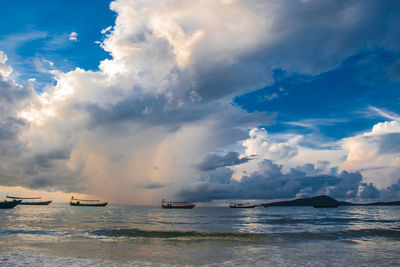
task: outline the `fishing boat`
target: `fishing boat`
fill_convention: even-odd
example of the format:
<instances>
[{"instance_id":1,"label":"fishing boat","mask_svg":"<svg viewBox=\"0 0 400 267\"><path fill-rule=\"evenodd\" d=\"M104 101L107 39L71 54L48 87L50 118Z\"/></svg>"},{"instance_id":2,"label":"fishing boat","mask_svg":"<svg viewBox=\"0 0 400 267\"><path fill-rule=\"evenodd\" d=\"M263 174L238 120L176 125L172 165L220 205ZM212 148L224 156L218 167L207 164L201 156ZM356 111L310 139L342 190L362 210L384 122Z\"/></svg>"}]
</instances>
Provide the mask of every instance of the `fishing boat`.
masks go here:
<instances>
[{"instance_id":1,"label":"fishing boat","mask_svg":"<svg viewBox=\"0 0 400 267\"><path fill-rule=\"evenodd\" d=\"M186 202L175 202L165 201L163 198L161 205L162 208L167 209L191 209L195 207L195 204L190 203Z\"/></svg>"},{"instance_id":2,"label":"fishing boat","mask_svg":"<svg viewBox=\"0 0 400 267\"><path fill-rule=\"evenodd\" d=\"M232 208L254 208L258 206L259 205L253 205L245 203L230 203L229 207Z\"/></svg>"},{"instance_id":3,"label":"fishing boat","mask_svg":"<svg viewBox=\"0 0 400 267\"><path fill-rule=\"evenodd\" d=\"M83 206L100 207L104 207L109 203L105 202L101 202L98 200L94 200L80 199L74 198L73 196L71 197L70 206Z\"/></svg>"},{"instance_id":4,"label":"fishing boat","mask_svg":"<svg viewBox=\"0 0 400 267\"><path fill-rule=\"evenodd\" d=\"M26 197L12 196L8 196L6 197L12 199L17 200L21 200L20 206L21 205L49 205L52 201L53 200L45 201L31 201L29 200L41 199L41 197L40 196L36 197ZM27 200L29 201L24 201Z\"/></svg>"},{"instance_id":5,"label":"fishing boat","mask_svg":"<svg viewBox=\"0 0 400 267\"><path fill-rule=\"evenodd\" d=\"M0 204L0 209L11 209L18 205L19 204L20 204L22 200L15 200L15 199L11 201L1 201Z\"/></svg>"}]
</instances>

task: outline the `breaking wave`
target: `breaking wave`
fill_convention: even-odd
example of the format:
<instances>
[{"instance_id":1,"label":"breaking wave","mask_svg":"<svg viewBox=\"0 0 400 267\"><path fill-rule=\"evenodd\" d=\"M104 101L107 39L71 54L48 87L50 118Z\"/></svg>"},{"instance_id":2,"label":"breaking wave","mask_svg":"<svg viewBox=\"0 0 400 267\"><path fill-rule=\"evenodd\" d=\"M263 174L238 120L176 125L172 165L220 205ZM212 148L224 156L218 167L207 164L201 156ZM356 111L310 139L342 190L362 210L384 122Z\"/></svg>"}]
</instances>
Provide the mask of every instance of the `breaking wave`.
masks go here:
<instances>
[{"instance_id":1,"label":"breaking wave","mask_svg":"<svg viewBox=\"0 0 400 267\"><path fill-rule=\"evenodd\" d=\"M400 240L400 230L396 229L370 229L350 230L330 232L294 232L272 233L253 233L209 232L187 231L158 231L134 229L105 229L103 230L91 231L89 235L117 238L121 237L132 238L162 239L185 240L210 240L250 242L274 242L310 240L332 240L352 238L351 239L374 237L379 237Z\"/></svg>"},{"instance_id":2,"label":"breaking wave","mask_svg":"<svg viewBox=\"0 0 400 267\"><path fill-rule=\"evenodd\" d=\"M249 242L264 242L281 241L281 238L277 236L254 233L241 233L219 232L209 232L187 231L151 231L136 229L112 229L110 230L102 230L94 231L90 232L90 234L99 236L112 237L146 238L166 239L185 240L217 240Z\"/></svg>"}]
</instances>

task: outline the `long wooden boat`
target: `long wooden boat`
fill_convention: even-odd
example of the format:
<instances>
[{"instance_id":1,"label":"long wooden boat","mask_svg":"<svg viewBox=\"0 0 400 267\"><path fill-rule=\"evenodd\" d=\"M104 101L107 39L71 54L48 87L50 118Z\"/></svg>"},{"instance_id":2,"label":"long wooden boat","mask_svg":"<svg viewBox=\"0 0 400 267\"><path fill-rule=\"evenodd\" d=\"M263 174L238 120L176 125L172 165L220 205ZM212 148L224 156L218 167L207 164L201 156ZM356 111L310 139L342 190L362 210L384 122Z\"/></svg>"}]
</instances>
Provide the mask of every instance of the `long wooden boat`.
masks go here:
<instances>
[{"instance_id":1,"label":"long wooden boat","mask_svg":"<svg viewBox=\"0 0 400 267\"><path fill-rule=\"evenodd\" d=\"M53 200L48 200L50 201L35 202L23 202L23 201L19 204L22 205L48 205L53 202L51 201Z\"/></svg>"},{"instance_id":2,"label":"long wooden boat","mask_svg":"<svg viewBox=\"0 0 400 267\"><path fill-rule=\"evenodd\" d=\"M254 208L258 206L259 205L253 205L241 203L232 203L228 206L231 208Z\"/></svg>"},{"instance_id":3,"label":"long wooden boat","mask_svg":"<svg viewBox=\"0 0 400 267\"><path fill-rule=\"evenodd\" d=\"M195 207L195 204L193 204L186 202L175 202L165 201L163 198L161 205L162 208L167 209L191 209Z\"/></svg>"},{"instance_id":4,"label":"long wooden boat","mask_svg":"<svg viewBox=\"0 0 400 267\"><path fill-rule=\"evenodd\" d=\"M71 206L80 206L97 207L104 207L109 203L105 202L99 202L99 200L93 200L81 199L77 199L72 196L71 198L70 205Z\"/></svg>"},{"instance_id":5,"label":"long wooden boat","mask_svg":"<svg viewBox=\"0 0 400 267\"><path fill-rule=\"evenodd\" d=\"M26 197L12 196L8 196L6 197L12 199L17 200L21 200L20 206L21 205L48 205L53 202L51 201L53 200L45 201L26 201L24 200L41 199L41 197Z\"/></svg>"},{"instance_id":6,"label":"long wooden boat","mask_svg":"<svg viewBox=\"0 0 400 267\"><path fill-rule=\"evenodd\" d=\"M11 201L4 201L0 202L0 209L11 209L15 207L16 206L21 203L22 200L13 200Z\"/></svg>"}]
</instances>

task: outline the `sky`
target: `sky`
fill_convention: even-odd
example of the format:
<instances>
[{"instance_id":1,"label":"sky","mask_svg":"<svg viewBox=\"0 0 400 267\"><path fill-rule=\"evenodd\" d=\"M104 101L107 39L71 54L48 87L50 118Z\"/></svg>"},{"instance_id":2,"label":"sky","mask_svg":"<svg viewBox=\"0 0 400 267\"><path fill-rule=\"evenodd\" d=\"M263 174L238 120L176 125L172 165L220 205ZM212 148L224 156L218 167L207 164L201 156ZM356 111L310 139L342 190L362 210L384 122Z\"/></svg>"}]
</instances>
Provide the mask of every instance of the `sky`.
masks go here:
<instances>
[{"instance_id":1,"label":"sky","mask_svg":"<svg viewBox=\"0 0 400 267\"><path fill-rule=\"evenodd\" d=\"M400 5L398 1L360 0L348 1L326 0L265 1L249 0L181 0L147 1L136 0L96 1L5 0L0 2L0 151L0 189L2 193L39 195L67 202L70 195L95 196L116 204L159 204L162 198L213 204L237 200L264 202L326 194L341 200L360 202L400 200L400 26Z\"/></svg>"}]
</instances>

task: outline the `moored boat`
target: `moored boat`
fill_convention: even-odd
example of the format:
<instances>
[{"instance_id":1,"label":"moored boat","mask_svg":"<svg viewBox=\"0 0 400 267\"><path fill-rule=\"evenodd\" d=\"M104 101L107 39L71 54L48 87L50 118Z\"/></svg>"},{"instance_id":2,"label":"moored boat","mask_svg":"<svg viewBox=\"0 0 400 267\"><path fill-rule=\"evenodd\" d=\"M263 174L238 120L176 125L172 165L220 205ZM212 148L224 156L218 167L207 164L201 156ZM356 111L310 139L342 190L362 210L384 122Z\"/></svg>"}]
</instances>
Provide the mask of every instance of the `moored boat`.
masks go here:
<instances>
[{"instance_id":1,"label":"moored boat","mask_svg":"<svg viewBox=\"0 0 400 267\"><path fill-rule=\"evenodd\" d=\"M0 209L11 209L15 207L16 206L21 203L22 200L15 200L15 199L11 201L1 201L0 204Z\"/></svg>"},{"instance_id":2,"label":"moored boat","mask_svg":"<svg viewBox=\"0 0 400 267\"><path fill-rule=\"evenodd\" d=\"M8 196L6 197L12 199L17 200L21 200L20 206L21 205L49 205L52 201L53 200L45 201L30 201L28 200L41 199L41 197L24 197L12 196ZM24 201L27 200L29 201Z\"/></svg>"},{"instance_id":3,"label":"moored boat","mask_svg":"<svg viewBox=\"0 0 400 267\"><path fill-rule=\"evenodd\" d=\"M99 207L104 207L109 203L105 202L101 202L98 200L93 200L81 199L77 199L72 196L71 198L70 205L71 206L82 206Z\"/></svg>"},{"instance_id":4,"label":"moored boat","mask_svg":"<svg viewBox=\"0 0 400 267\"><path fill-rule=\"evenodd\" d=\"M186 202L175 202L165 201L163 198L161 205L162 208L167 209L191 209L195 207L195 204L190 203Z\"/></svg>"},{"instance_id":5,"label":"moored boat","mask_svg":"<svg viewBox=\"0 0 400 267\"><path fill-rule=\"evenodd\" d=\"M26 202L22 201L20 204L21 205L48 205L53 202L51 201L53 200L51 200L47 201L33 202Z\"/></svg>"},{"instance_id":6,"label":"moored boat","mask_svg":"<svg viewBox=\"0 0 400 267\"><path fill-rule=\"evenodd\" d=\"M259 205L254 205L243 203L230 203L229 207L232 208L254 208L258 206Z\"/></svg>"}]
</instances>

